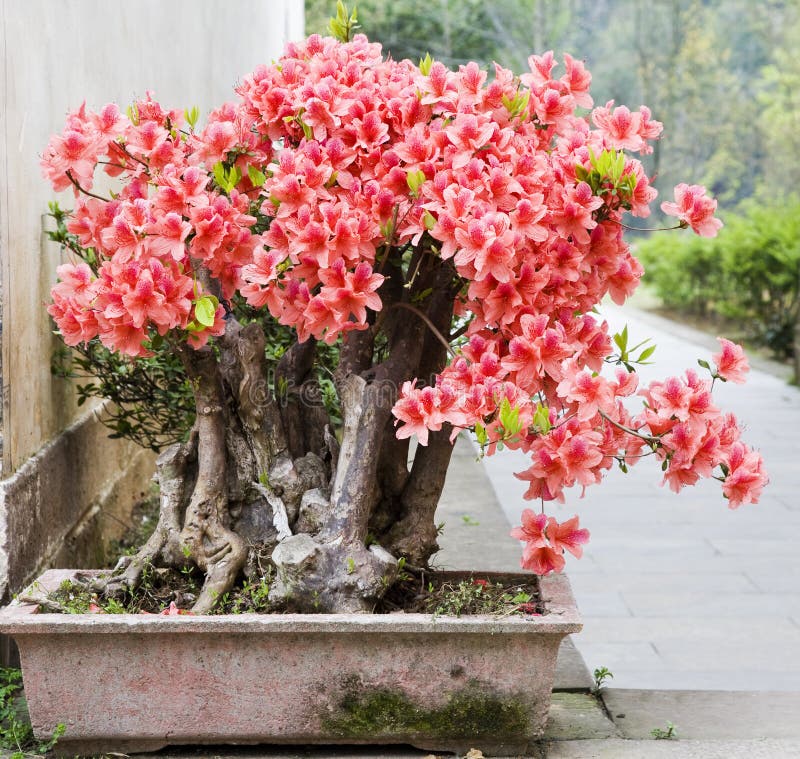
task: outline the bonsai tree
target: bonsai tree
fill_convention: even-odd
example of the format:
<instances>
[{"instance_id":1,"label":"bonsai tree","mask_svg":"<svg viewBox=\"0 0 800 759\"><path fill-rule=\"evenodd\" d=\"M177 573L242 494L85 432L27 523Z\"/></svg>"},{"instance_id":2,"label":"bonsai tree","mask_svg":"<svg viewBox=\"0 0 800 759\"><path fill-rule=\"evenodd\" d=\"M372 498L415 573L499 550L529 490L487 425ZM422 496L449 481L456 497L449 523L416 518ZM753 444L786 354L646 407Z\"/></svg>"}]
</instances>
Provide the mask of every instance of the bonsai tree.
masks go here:
<instances>
[{"instance_id":1,"label":"bonsai tree","mask_svg":"<svg viewBox=\"0 0 800 759\"><path fill-rule=\"evenodd\" d=\"M656 193L636 153L645 154L662 130L646 108L592 107L589 72L568 54L560 76L552 53L530 57L530 71L518 77L497 64L491 77L472 62L453 71L428 57L417 64L383 58L380 46L351 33L354 20L341 6L330 37L312 36L243 78L236 101L214 110L201 130L196 111L168 110L149 95L123 113L113 103L96 112L82 106L68 116L65 131L51 139L41 163L55 190L74 189L75 206L66 219L73 255L59 269L49 309L67 346L95 341L134 362L159 354L178 357L193 391L196 417L188 438L164 450L157 462L161 504L157 529L141 551L106 583L106 594L135 587L146 564L196 567L204 573L204 586L192 610L207 613L243 572L254 552L268 555L276 571L269 598L294 610L356 611L369 609L396 577L399 559L423 567L437 548L434 515L457 434L468 429L489 455L503 444L530 454L528 498L542 502L542 513L527 510L513 535L526 541L522 565L542 574L564 567L564 550L579 556L588 534L575 517L560 523L543 508L570 487L594 485L616 463L624 469L651 454L674 491L710 475L718 478L731 507L756 500L765 481L760 457L740 442L736 419L714 407L710 390L716 380L740 381L748 365L740 348L725 340L705 378L693 370L639 389L634 366L653 351L629 349L626 334L613 336L595 308L607 294L619 305L635 290L643 271L624 240L624 213L646 218ZM662 208L701 235L714 235L721 224L703 187L682 185ZM323 402L314 364L320 347L336 353L333 383L342 420L335 422ZM260 310L296 335L271 372ZM119 183L110 195L95 189L98 171ZM637 409L625 404L638 391L645 403Z\"/></svg>"}]
</instances>

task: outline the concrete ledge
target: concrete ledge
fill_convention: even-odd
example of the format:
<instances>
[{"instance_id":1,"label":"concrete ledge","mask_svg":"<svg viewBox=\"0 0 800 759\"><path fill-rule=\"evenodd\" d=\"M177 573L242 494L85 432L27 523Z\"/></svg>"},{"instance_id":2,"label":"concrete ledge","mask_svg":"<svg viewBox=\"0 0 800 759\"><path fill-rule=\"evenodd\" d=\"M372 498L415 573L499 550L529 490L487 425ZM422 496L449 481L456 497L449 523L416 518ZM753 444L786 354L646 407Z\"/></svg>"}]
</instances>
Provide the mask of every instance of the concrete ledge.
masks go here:
<instances>
[{"instance_id":1,"label":"concrete ledge","mask_svg":"<svg viewBox=\"0 0 800 759\"><path fill-rule=\"evenodd\" d=\"M108 439L109 430L100 423L101 409L86 414L27 461L11 476L0 483L0 600L6 600L21 589L45 568L54 566L93 567L102 563L109 540L120 537L129 523L131 507L146 491L154 466L154 455L129 441Z\"/></svg>"},{"instance_id":2,"label":"concrete ledge","mask_svg":"<svg viewBox=\"0 0 800 759\"><path fill-rule=\"evenodd\" d=\"M552 741L568 741L615 738L621 737L621 733L609 718L599 700L589 693L577 693L555 692L552 697L548 724L545 733L545 739Z\"/></svg>"}]
</instances>

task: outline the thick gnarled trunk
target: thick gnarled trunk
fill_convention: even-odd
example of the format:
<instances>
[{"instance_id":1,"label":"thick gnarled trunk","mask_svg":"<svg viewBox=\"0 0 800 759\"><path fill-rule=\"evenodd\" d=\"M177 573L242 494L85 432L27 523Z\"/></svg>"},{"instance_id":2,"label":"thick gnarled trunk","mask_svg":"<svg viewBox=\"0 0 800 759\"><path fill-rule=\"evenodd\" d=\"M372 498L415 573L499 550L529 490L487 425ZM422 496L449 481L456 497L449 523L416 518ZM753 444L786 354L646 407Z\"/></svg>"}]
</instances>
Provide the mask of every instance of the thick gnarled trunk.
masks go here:
<instances>
[{"instance_id":1,"label":"thick gnarled trunk","mask_svg":"<svg viewBox=\"0 0 800 759\"><path fill-rule=\"evenodd\" d=\"M269 598L277 605L293 611L369 611L395 579L400 556L421 567L437 549L434 516L452 450L449 428L431 435L429 447L418 447L410 463L408 441L396 440L391 410L403 381L420 376L425 383L444 365L455 290L452 269L428 257L416 266L413 287L402 290L388 276L381 322L345 336L334 381L343 418L342 430L333 430L313 373L316 350L314 340L292 346L278 363L273 384L279 395L274 397L268 378L263 329L255 322L242 327L233 317L215 348L179 349L196 401L196 421L188 441L164 451L157 463L161 495L161 512L156 531L139 553L106 585L106 593L135 586L148 562L167 567L195 566L204 573L205 582L192 611L208 613L243 573L253 572L258 556L270 555L276 571ZM374 364L375 338L380 328L387 337L381 363ZM430 294L423 309L408 302L424 290Z\"/></svg>"}]
</instances>

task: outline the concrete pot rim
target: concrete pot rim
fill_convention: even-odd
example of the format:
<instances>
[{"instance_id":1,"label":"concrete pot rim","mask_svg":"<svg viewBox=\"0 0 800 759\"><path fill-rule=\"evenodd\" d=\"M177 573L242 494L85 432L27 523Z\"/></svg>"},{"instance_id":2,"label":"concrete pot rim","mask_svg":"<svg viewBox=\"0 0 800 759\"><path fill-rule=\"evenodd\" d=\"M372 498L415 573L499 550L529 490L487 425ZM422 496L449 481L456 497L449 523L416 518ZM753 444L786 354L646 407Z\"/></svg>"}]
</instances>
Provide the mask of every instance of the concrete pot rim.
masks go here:
<instances>
[{"instance_id":1,"label":"concrete pot rim","mask_svg":"<svg viewBox=\"0 0 800 759\"><path fill-rule=\"evenodd\" d=\"M540 578L541 595L549 613L542 616L505 616L476 615L459 617L412 613L370 614L260 614L250 613L230 615L175 616L120 614L69 614L39 613L36 603L15 600L0 612L0 633L14 636L44 634L153 634L176 633L211 634L261 633L280 634L345 632L352 633L406 633L439 635L444 634L498 634L509 635L553 634L564 635L581 631L583 626L566 576L553 574ZM52 592L65 580L73 578L78 570L47 570L22 594L31 597ZM530 577L530 573L488 572L474 572L488 579L511 576ZM451 575L470 576L470 572L458 572Z\"/></svg>"}]
</instances>

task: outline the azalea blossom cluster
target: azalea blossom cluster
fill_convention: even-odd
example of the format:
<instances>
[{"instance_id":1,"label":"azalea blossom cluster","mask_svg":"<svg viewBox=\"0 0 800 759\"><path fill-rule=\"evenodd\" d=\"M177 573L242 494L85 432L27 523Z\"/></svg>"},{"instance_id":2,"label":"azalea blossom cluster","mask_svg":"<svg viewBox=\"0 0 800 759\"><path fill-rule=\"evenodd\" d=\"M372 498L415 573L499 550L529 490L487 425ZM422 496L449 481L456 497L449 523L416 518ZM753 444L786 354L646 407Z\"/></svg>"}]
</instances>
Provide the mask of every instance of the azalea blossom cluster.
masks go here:
<instances>
[{"instance_id":1,"label":"azalea blossom cluster","mask_svg":"<svg viewBox=\"0 0 800 759\"><path fill-rule=\"evenodd\" d=\"M42 169L56 190L75 188L76 203L66 226L89 255L58 267L59 282L51 291L53 301L49 309L67 346L87 342L98 335L105 346L131 356L147 356L153 336L179 330L194 347L204 346L210 337L224 333L225 308L197 276L193 261L203 265L218 283L223 297L228 298L242 285L241 270L262 240L250 230L257 220L250 215L249 178L225 195L213 186L209 163L226 154L235 145L248 152L249 165L264 167L271 157L271 146L252 132L236 110L224 108L211 114L206 130L199 134L184 131L185 117L182 111L167 111L149 96L133 104L126 116L112 103L95 113L83 106L68 116L64 133L52 137L42 157ZM92 192L98 171L121 181L121 188L108 199Z\"/></svg>"},{"instance_id":2,"label":"azalea blossom cluster","mask_svg":"<svg viewBox=\"0 0 800 759\"><path fill-rule=\"evenodd\" d=\"M574 517L559 524L555 518L535 513L530 509L525 509L522 514L522 526L512 529L511 536L525 542L523 552L522 565L541 575L554 571L561 571L565 565L564 552L568 551L579 559L582 555L582 547L589 539L589 531L578 527L578 517Z\"/></svg>"},{"instance_id":3,"label":"azalea blossom cluster","mask_svg":"<svg viewBox=\"0 0 800 759\"><path fill-rule=\"evenodd\" d=\"M710 400L713 380L740 380L746 364L739 348L725 341L712 378L701 379L693 372L639 389L637 375L620 365L610 379L601 372L616 355L607 323L592 311L606 295L621 305L637 286L643 270L623 238L623 214L646 217L657 194L637 154L649 154L662 129L645 106L636 111L610 103L592 109L589 71L568 54L560 74L552 52L529 58L530 71L519 76L496 64L491 78L473 62L454 71L428 57L419 64L382 57L381 48L358 34L348 43L315 35L291 45L276 63L255 69L238 87L239 101L216 110L199 134L182 112L166 111L148 96L125 116L113 105L94 113L82 108L69 116L65 132L52 138L41 164L56 190L74 187L77 200L68 227L95 258L61 266L50 311L68 345L99 336L105 345L133 356L146 355L154 334L179 333L197 347L224 331L225 300L235 293L297 331L298 337L333 343L348 332L379 324L388 267L400 266L410 281L425 255L448 263L458 292L454 309L463 337L453 358L432 382L407 378L394 407L398 438L414 436L425 446L430 431L471 429L490 454L501 443L529 453L532 466L518 476L531 483L526 497L563 501L565 488L596 484L613 464L632 465L645 451L662 460L667 483L675 490L705 476L719 476L731 506L756 500L766 480L759 456L741 443L736 419L719 411ZM539 572L561 569L564 549L578 556L588 536L574 518L563 522L530 513L515 535L529 541L522 564ZM698 186L678 185L675 199L661 208L701 235L717 234L716 203ZM122 180L122 189L109 200L91 194L97 169ZM643 412L634 415L624 401L638 392L644 400ZM199 272L207 272L222 293L219 301Z\"/></svg>"}]
</instances>

